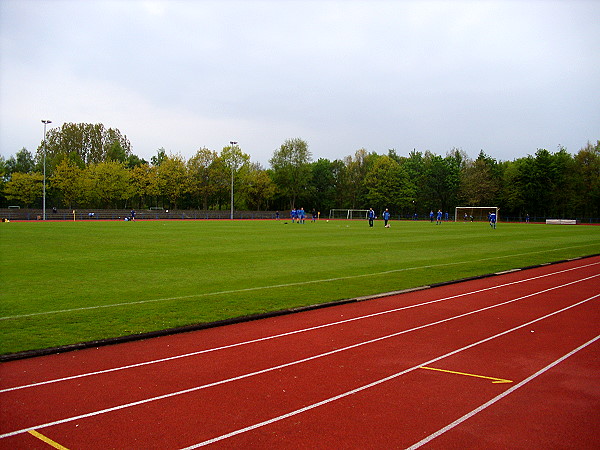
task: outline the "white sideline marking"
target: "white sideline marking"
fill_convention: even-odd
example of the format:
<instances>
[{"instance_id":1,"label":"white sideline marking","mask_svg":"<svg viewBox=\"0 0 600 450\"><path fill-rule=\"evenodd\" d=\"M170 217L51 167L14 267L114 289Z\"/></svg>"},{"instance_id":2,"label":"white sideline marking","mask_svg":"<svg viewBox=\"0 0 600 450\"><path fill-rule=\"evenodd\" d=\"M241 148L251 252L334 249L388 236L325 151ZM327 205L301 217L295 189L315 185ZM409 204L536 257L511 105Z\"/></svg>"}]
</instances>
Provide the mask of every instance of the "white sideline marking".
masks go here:
<instances>
[{"instance_id":1,"label":"white sideline marking","mask_svg":"<svg viewBox=\"0 0 600 450\"><path fill-rule=\"evenodd\" d=\"M525 279L515 281L477 290L459 294L418 304L393 309L347 319L311 327L241 342L164 358L97 371L50 380L2 389L0 389L0 393L40 386L80 378L97 375L159 363L165 362L231 348L270 340L342 324L396 312L403 310L415 308L487 291L527 282L599 264L599 263L591 263L585 265L562 270Z\"/></svg>"},{"instance_id":2,"label":"white sideline marking","mask_svg":"<svg viewBox=\"0 0 600 450\"><path fill-rule=\"evenodd\" d=\"M458 425L477 414L531 381L549 370L576 353L600 339L600 334L594 338L578 347L540 370L504 392L495 397L441 429L409 447L407 450L414 450L424 445L448 431L454 428Z\"/></svg>"},{"instance_id":3,"label":"white sideline marking","mask_svg":"<svg viewBox=\"0 0 600 450\"><path fill-rule=\"evenodd\" d=\"M191 388L112 407L96 411L22 429L0 435L0 439L24 433L32 430L36 430L95 416L128 408L193 392L285 368L376 342L460 318L464 317L550 291L574 284L582 281L600 276L599 274L586 278L550 288L498 304L452 317L373 339L312 356L253 372ZM297 411L302 412L352 394L392 379L416 369L424 365L428 365L447 357L511 332L572 308L600 296L599 294L529 322L484 339L425 362L377 381ZM300 412L293 412L280 417L277 420L294 415ZM267 423L271 423L276 420L272 419Z\"/></svg>"},{"instance_id":4,"label":"white sideline marking","mask_svg":"<svg viewBox=\"0 0 600 450\"><path fill-rule=\"evenodd\" d=\"M37 312L33 313L10 316L1 316L0 320L7 320L24 318L38 316L81 311L135 305L167 301L188 299L219 295L289 287L339 281L349 279L369 277L420 269L425 269L478 262L510 257L527 255L540 253L544 253L573 248L578 248L583 246L572 246L568 247L531 252L485 258L469 261L460 261L441 264L429 265L398 269L394 269L380 272L325 279L313 280L283 284L238 289L188 295L184 296L170 297L129 302L125 302L59 310Z\"/></svg>"},{"instance_id":5,"label":"white sideline marking","mask_svg":"<svg viewBox=\"0 0 600 450\"><path fill-rule=\"evenodd\" d=\"M600 296L600 293L587 299L529 322L466 346L440 356L384 378L319 402L277 417L222 435L182 449L183 450L189 450L194 449L211 444L282 420L302 413L318 407L370 388L391 380L417 369L458 353L527 326L586 302ZM514 387L522 385L522 382ZM594 340L599 338L597 336ZM561 360L565 359L564 356Z\"/></svg>"},{"instance_id":6,"label":"white sideline marking","mask_svg":"<svg viewBox=\"0 0 600 450\"><path fill-rule=\"evenodd\" d=\"M501 275L508 274L516 272L523 270L518 268L516 269L511 269L503 271L497 272L496 271L495 275Z\"/></svg>"}]
</instances>

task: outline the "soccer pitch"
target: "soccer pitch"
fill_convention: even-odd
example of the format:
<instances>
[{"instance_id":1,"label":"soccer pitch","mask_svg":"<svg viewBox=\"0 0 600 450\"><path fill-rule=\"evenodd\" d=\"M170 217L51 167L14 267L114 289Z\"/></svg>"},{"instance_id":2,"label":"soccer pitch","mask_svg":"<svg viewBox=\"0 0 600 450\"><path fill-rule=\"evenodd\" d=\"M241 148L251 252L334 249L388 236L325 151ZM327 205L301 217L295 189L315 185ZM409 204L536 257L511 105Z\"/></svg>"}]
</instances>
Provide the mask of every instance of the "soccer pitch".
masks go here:
<instances>
[{"instance_id":1,"label":"soccer pitch","mask_svg":"<svg viewBox=\"0 0 600 450\"><path fill-rule=\"evenodd\" d=\"M0 224L0 270L2 281L0 300L0 354L57 346L213 321L393 291L548 262L600 253L600 227L502 223L493 231L487 223L445 223L438 225L427 222L393 221L390 229L385 229L379 219L371 229L365 220L293 224L286 221L172 221L105 222L100 221L13 223Z\"/></svg>"}]
</instances>

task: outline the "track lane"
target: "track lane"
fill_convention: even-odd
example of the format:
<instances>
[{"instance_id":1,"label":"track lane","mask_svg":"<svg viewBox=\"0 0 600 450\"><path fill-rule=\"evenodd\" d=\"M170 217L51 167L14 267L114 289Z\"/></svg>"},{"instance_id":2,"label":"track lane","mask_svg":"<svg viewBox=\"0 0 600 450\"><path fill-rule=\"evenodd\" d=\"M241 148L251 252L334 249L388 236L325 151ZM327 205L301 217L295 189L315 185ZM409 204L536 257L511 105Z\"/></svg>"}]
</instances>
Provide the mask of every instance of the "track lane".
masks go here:
<instances>
[{"instance_id":1,"label":"track lane","mask_svg":"<svg viewBox=\"0 0 600 450\"><path fill-rule=\"evenodd\" d=\"M440 375L424 370L412 370L399 377L352 395L292 417L232 436L220 435L214 445L225 448L250 446L264 448L272 446L279 448L308 448L318 442L317 446L328 448L335 446L336 442L351 442L351 448L389 448L391 442L398 448L408 447L421 439L423 431L436 432L463 414L477 408L493 397L509 389L511 384L494 384L470 377ZM527 327L438 360L433 365L453 368L475 364L474 373L499 374L494 367L498 360L497 351L500 347L511 350L503 354L503 364L509 365L513 358L537 357L536 364L529 363L527 368L503 371L503 375L520 382L519 376L527 377L535 370L571 351L574 345L579 344L580 338L567 341L543 358L536 355L540 348L534 346L525 352L517 345L528 339L530 331ZM587 308L576 311L572 318L581 321L598 309L597 300L594 305L588 304ZM504 439L498 447L519 447L517 436L509 432L502 435ZM554 330L557 324L553 323L540 328L540 334L544 334L543 328ZM530 404L521 402L518 406L522 413L529 408ZM541 340L544 345L554 341L551 335ZM473 351L485 354L484 359L474 357ZM468 447L478 440L471 437ZM522 446L531 448L531 441ZM558 397L556 387L551 387ZM557 414L566 413L565 408Z\"/></svg>"},{"instance_id":2,"label":"track lane","mask_svg":"<svg viewBox=\"0 0 600 450\"><path fill-rule=\"evenodd\" d=\"M51 413L57 414L56 420L67 417L79 416L103 409L122 408L123 399L129 399L129 403L144 402L149 398L166 395L183 390L199 390L216 383L221 384L223 380L237 381L235 378L252 376L266 370L271 371L278 368L267 350L273 347L258 348L256 353L240 371L238 361L245 357L238 348L215 361L205 359L197 365L171 367L165 372L129 373L130 378L121 379L122 374L110 377L106 374L99 380L86 379L81 381L75 390L68 383L61 386L45 386L25 392L11 392L3 395L3 405L12 412L18 411L21 404L35 405L35 399L40 396L40 390L46 389L45 398L56 405ZM416 331L420 328L433 326L429 315L423 323L417 321L416 328L412 318L400 316L405 322L401 331L397 331L398 322L391 321L395 328L392 334L381 334L366 340L364 334L356 333L354 329L341 331L346 340L353 339L344 348L336 344L332 349L326 347L329 343L326 336L311 336L311 339L303 341L291 341L299 352L300 359L289 358L295 354L284 340L280 344L285 346L275 353L286 356L281 365L286 366L304 364L306 359L328 357L341 351L352 350L358 346L369 346L361 352L373 352L370 345L384 340ZM488 305L484 311L461 313L470 316L474 314L483 314L479 320L490 324L485 315L492 314L491 321L497 313ZM19 416L26 417L35 425L37 410L22 411ZM199 385L198 380L204 375L213 376L223 369L225 374L205 381ZM316 352L315 344L318 340L326 343L325 354ZM445 326L452 321L462 319L455 316L443 316L441 325ZM60 404L65 404L68 409L60 416ZM131 393L130 387L133 382L139 387ZM175 379L170 375L174 369L178 375ZM7 424L11 418L7 417L1 421ZM156 376L162 376L162 382L155 380ZM185 381L189 382L184 388L180 385ZM528 294L525 299L532 298L532 294ZM47 414L43 409L38 413ZM379 360L385 361L382 355ZM484 331L489 331L489 325ZM454 344L458 338L453 338ZM173 382L179 383L173 387ZM348 357L343 353L342 358ZM188 380L186 374L192 378ZM108 381L102 382L105 377Z\"/></svg>"},{"instance_id":3,"label":"track lane","mask_svg":"<svg viewBox=\"0 0 600 450\"><path fill-rule=\"evenodd\" d=\"M597 448L597 430L600 422L597 418L600 392L597 381L597 376L600 366L591 352L598 353L599 334L536 372L504 392L465 414L408 448L412 450L434 443L433 448L464 448L477 436L481 446L492 447L530 448L533 442L539 448L561 448L566 447L587 448ZM562 373L569 372L569 385L564 385L565 377ZM587 395L587 390L592 394L592 402Z\"/></svg>"},{"instance_id":4,"label":"track lane","mask_svg":"<svg viewBox=\"0 0 600 450\"><path fill-rule=\"evenodd\" d=\"M479 284L486 284L477 290L465 289L463 284L455 284L429 291L415 292L410 295L382 297L376 302L371 302L347 305L339 310L347 309L346 314L340 313L337 320L332 321L330 310L312 311L308 314L296 314L293 320L277 318L262 321L263 327L257 329L252 323L244 323L228 328L225 337L219 330L215 333L208 330L202 331L202 338L199 342L193 333L154 339L152 346L137 342L125 344L118 347L129 351L109 352L99 349L61 354L6 363L0 367L9 369L2 371L2 387L0 393L13 389L26 388L33 384L66 381L70 379L133 368L139 366L167 362L171 360L197 356L207 352L225 350L231 347L253 344L258 341L274 339L288 335L309 332L315 329L339 325L349 321L360 320L374 315L394 313L404 308L416 307L453 300L485 292L495 296L497 289L516 284L522 287L527 285L533 288L531 292L544 289L545 284L537 285L533 284L548 277L560 275L576 270L595 268L600 262L593 262L579 266L569 267L558 270L551 266L536 269L538 273L530 277L514 279L520 271L503 275L501 283L494 278L480 280ZM404 305L398 306L398 299L410 300ZM53 375L53 379L38 379L49 373ZM280 334L268 334L270 330L277 330ZM351 309L357 309L356 317L352 315ZM320 324L318 315L326 317ZM103 357L105 353L110 353L110 358ZM186 347L185 343L192 344L192 348ZM264 335L260 335L260 330L265 330ZM243 334L244 330L253 334ZM187 348L188 353L180 351ZM574 265L573 262L562 265ZM417 302L410 302L411 298Z\"/></svg>"},{"instance_id":5,"label":"track lane","mask_svg":"<svg viewBox=\"0 0 600 450\"><path fill-rule=\"evenodd\" d=\"M413 315L419 315L415 314L419 309L410 309L410 316L405 312L401 314L396 315L395 320L387 320L382 322L380 317L367 320L373 320L375 321L369 324L368 321L361 321L359 327L352 327L349 325L354 325L357 323L348 323L344 325L341 333L336 333L336 338L341 340L333 343L338 346L340 342L348 342L347 339L364 339L366 337L379 336L383 330L390 327L394 328L401 324L402 320L406 320L414 325L415 322L410 322L416 320L418 321L418 317L414 317ZM310 351L314 351L319 345L327 344L326 336L331 334L331 328L329 328L325 334L325 337L316 335L313 336L309 339L303 339L301 344L297 344L297 342L295 347L293 343L298 341L292 341L292 345L284 340L281 341L281 345L282 351L286 356L296 350L300 351L301 354L304 348ZM464 298L461 298L461 302L445 302L443 308L439 308L442 303L437 303L435 314L439 314L440 313L439 309L444 310L447 305L452 305L453 309L455 305L471 306L464 304L471 302L473 300ZM378 303L376 304L380 305L380 299L376 302L367 302L357 305L347 305L352 307L342 309L343 313L341 313L336 309L337 311L334 315L340 316L343 315L345 316L352 313L356 306L362 305L373 304ZM358 356L353 357L355 358L346 359L342 358L348 365L348 360L351 364L355 360L359 364L364 357L359 352ZM143 376L138 374L138 375L132 377L129 381L129 383L135 383L136 381L140 384L144 383L144 379L138 379L136 378ZM385 356L386 352L382 352L384 353L379 355L377 353L372 357L379 361L385 361ZM265 346L263 350L256 351L253 355L262 355L268 352L269 346ZM111 389L120 385L123 381L118 381L111 384ZM176 367L170 367L169 371L171 374L182 368L177 369L177 365ZM258 389L256 385L253 387L251 382L248 388L250 391L254 389L254 390ZM319 316L323 317L322 314L324 310L317 311L320 313L315 315L319 321ZM452 291L456 289L456 286L453 286L446 290L446 292ZM215 368L216 364L207 370L212 373ZM283 397L280 401L285 404L287 397ZM215 395L214 401L218 401L219 395ZM304 319L312 314L303 314ZM285 376L284 381L292 383ZM85 400L84 404L88 405L90 400ZM486 298L484 302L489 302L490 298ZM327 381L327 375L325 375L323 380ZM356 379L356 375L349 378L353 379L352 380ZM489 323L489 320L484 320L483 323ZM226 395L226 391L225 393L221 394L221 398ZM329 377L334 376L335 379L335 371L333 375L329 375ZM264 383L267 385L270 385L269 381ZM80 385L83 380L79 380L78 382ZM282 322L282 320L278 320L274 322ZM595 285L592 285L592 290L594 289ZM430 315L435 313L429 312L429 316ZM394 317L389 315L385 315L388 317ZM329 319L331 322L331 313ZM397 363L397 361L393 361L392 363ZM596 271L597 273L597 269L591 269ZM297 339L298 335L294 337ZM249 393L248 395L250 398L251 396ZM430 320L431 316L427 319ZM448 311L442 311L445 313ZM268 344L272 346L272 343ZM238 354L238 356L244 352ZM160 385L163 383L157 383ZM53 388L57 388L54 385ZM205 411L204 414L208 414ZM264 399L262 401L264 404ZM176 405L173 407L176 408ZM492 320L492 318L488 319ZM353 342L352 340L349 342ZM313 374L315 373L313 370ZM261 403L259 400L259 404ZM235 407L234 405L231 407ZM1 440L0 443L1 446Z\"/></svg>"}]
</instances>

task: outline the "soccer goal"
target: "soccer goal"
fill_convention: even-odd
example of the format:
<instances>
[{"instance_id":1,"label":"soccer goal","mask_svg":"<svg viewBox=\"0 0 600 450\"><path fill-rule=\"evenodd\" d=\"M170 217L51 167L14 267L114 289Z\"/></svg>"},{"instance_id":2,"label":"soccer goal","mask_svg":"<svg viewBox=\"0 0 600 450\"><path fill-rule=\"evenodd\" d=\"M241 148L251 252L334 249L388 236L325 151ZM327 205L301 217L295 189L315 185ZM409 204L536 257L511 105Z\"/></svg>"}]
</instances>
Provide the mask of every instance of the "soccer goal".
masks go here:
<instances>
[{"instance_id":1,"label":"soccer goal","mask_svg":"<svg viewBox=\"0 0 600 450\"><path fill-rule=\"evenodd\" d=\"M496 215L498 221L499 217L498 213L499 208L494 206L483 207L468 206L464 207L455 207L455 222L462 221L466 222L481 221L489 221L489 214L493 211Z\"/></svg>"},{"instance_id":2,"label":"soccer goal","mask_svg":"<svg viewBox=\"0 0 600 450\"><path fill-rule=\"evenodd\" d=\"M330 209L329 219L366 219L369 210L349 209Z\"/></svg>"}]
</instances>

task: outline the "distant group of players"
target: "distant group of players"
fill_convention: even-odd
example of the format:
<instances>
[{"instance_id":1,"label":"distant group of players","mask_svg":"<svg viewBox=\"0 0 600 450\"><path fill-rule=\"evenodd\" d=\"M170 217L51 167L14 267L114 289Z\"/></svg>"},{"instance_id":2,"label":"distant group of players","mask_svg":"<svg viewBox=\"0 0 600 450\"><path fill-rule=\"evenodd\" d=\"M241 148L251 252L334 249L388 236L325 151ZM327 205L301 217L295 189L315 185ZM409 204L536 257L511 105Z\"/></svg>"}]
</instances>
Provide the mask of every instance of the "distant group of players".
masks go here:
<instances>
[{"instance_id":1,"label":"distant group of players","mask_svg":"<svg viewBox=\"0 0 600 450\"><path fill-rule=\"evenodd\" d=\"M433 223L435 219L436 226L440 224L444 221L449 222L449 213L447 212L443 213L440 208L435 215L432 209L429 214L430 222ZM488 220L491 227L495 230L497 219L495 211L490 211L488 215ZM390 216L387 208L384 214L385 224L386 228L389 227L388 220ZM469 218L472 223L473 221L473 216L468 216L465 212L464 219L466 222ZM371 215L372 213L374 218L374 215L372 208L369 212L369 218L370 224L372 227L372 220ZM416 219L416 212L415 217Z\"/></svg>"},{"instance_id":2,"label":"distant group of players","mask_svg":"<svg viewBox=\"0 0 600 450\"><path fill-rule=\"evenodd\" d=\"M299 209L292 209L290 212L290 216L292 223L296 223L303 224L305 223L305 219L306 213L303 207ZM317 214L316 210L313 209L311 213L311 222L315 222L317 218Z\"/></svg>"},{"instance_id":3,"label":"distant group of players","mask_svg":"<svg viewBox=\"0 0 600 450\"><path fill-rule=\"evenodd\" d=\"M304 208L300 208L298 209L291 209L290 216L292 223L304 224L306 215ZM435 217L436 226L442 223L443 219L447 222L449 221L449 212L442 213L441 208L435 215L432 209L429 215L431 223L433 223ZM495 229L497 220L495 211L491 211L488 215L488 220L491 228ZM372 207L367 213L367 217L370 227L373 227L374 221L377 217ZM387 207L383 213L384 225L385 229L390 227L389 220L391 215ZM311 213L311 221L314 222L318 219L318 213L313 209ZM473 216L469 216L465 212L464 219L466 222L469 218L473 222ZM279 211L276 212L276 220L279 220Z\"/></svg>"},{"instance_id":4,"label":"distant group of players","mask_svg":"<svg viewBox=\"0 0 600 450\"><path fill-rule=\"evenodd\" d=\"M443 214L441 210L438 210L437 214L435 214L435 217L436 225L438 225L442 223L442 219L443 215L445 216L446 223L449 219L449 214L450 213L446 212ZM433 210L431 210L429 215L430 219L430 223L434 221L434 214Z\"/></svg>"},{"instance_id":5,"label":"distant group of players","mask_svg":"<svg viewBox=\"0 0 600 450\"><path fill-rule=\"evenodd\" d=\"M493 210L488 213L488 221L491 227L495 230L497 219L496 214ZM437 214L435 215L436 221L436 225L442 223L442 211L438 210ZM472 222L474 221L474 217L472 215L468 216L466 212L464 215L464 220L465 222L469 220ZM430 221L433 222L434 220L434 213L431 209L430 216ZM444 213L446 223L449 219L448 211Z\"/></svg>"}]
</instances>

